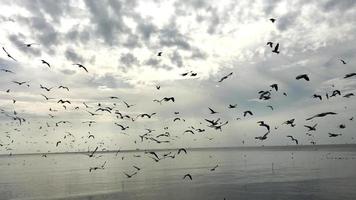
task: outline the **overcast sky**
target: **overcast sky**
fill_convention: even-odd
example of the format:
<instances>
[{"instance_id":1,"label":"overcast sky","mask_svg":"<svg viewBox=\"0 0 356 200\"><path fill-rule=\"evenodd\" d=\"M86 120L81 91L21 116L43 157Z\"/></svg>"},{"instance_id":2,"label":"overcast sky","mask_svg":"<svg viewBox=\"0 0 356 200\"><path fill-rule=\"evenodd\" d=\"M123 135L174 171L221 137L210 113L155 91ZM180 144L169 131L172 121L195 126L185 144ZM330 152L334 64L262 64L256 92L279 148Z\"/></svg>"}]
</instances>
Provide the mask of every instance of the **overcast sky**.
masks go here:
<instances>
[{"instance_id":1,"label":"overcast sky","mask_svg":"<svg viewBox=\"0 0 356 200\"><path fill-rule=\"evenodd\" d=\"M356 34L356 1L351 0L335 1L261 1L216 1L192 0L110 1L106 0L66 1L10 1L0 0L0 43L17 61L12 60L1 49L0 58L0 68L10 70L16 73L0 72L0 145L0 152L34 152L86 150L98 146L102 149L158 148L259 145L295 145L286 135L293 135L302 144L309 144L312 140L318 144L355 143L355 120L349 120L356 112L355 97L345 98L345 94L355 92L356 84L355 76L344 80L344 74L355 72ZM92 117L87 111L95 112L100 102L103 107L109 106L135 118L140 113L158 113L150 119L137 118L135 122L125 119L117 119L114 113L96 112L103 115ZM155 129L154 136L169 131L171 138L158 138L171 141L161 144L148 140L141 141L139 136L144 134L146 128ZM218 119L228 122L221 132L208 127L205 119ZM278 83L278 92L272 91L271 100L259 100L259 90L269 90L272 83ZM271 126L271 132L266 140L260 141L254 138L266 134L266 128L257 125L258 120L263 120ZM304 119L326 110L339 114L309 121ZM269 41L279 44L280 53L276 54L265 44ZM207 130L205 132L192 134L183 132L191 126ZM318 122L317 130L308 137L305 125L313 125ZM325 94L337 89L341 91L341 95L326 100ZM152 100L175 96L175 102L156 103ZM21 126L9 117L15 114L27 120ZM71 100L66 109L56 102L60 99ZM299 74L309 74L310 81L294 79ZM296 126L292 128L281 123L294 118ZM11 81L29 81L30 87L17 85ZM129 126L129 130L121 131L113 122ZM56 128L55 123L62 120L70 120L72 124L61 124ZM74 65L78 62L88 68L88 73ZM251 110L254 115L246 117L241 116L245 110ZM328 138L328 132L343 134L335 138ZM180 75L190 71L197 73L195 77ZM219 83L220 78L231 72L232 76ZM82 122L89 120L97 121L90 127ZM323 96L322 101L311 97L317 93ZM40 84L53 89L48 92L40 88ZM126 109L123 101L136 105ZM219 112L211 116L208 106ZM236 109L228 109L228 104L238 104ZM42 58L50 64L51 68L41 63ZM58 89L59 85L67 86L71 90ZM174 117L180 117L186 120L173 122ZM42 94L55 99L46 101ZM26 43L37 43L27 48ZM83 102L87 103L91 108L85 108ZM346 128L340 129L339 124L344 124ZM87 138L92 133L96 138ZM277 19L273 24L269 18ZM115 95L120 99L109 99ZM56 147L57 140L63 142ZM160 85L161 89L157 90L155 85ZM50 108L59 111L51 113ZM275 107L272 111L267 105ZM158 57L157 52L164 52Z\"/></svg>"}]
</instances>

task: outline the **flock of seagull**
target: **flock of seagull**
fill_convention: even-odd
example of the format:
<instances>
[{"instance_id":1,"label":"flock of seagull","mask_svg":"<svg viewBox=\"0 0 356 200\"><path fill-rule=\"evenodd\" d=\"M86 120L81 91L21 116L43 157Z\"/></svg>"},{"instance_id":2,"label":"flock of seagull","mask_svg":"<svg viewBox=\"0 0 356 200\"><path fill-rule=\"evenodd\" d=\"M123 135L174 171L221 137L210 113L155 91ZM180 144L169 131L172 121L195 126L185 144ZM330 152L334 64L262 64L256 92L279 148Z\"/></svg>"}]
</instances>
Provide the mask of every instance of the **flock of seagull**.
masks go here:
<instances>
[{"instance_id":1,"label":"flock of seagull","mask_svg":"<svg viewBox=\"0 0 356 200\"><path fill-rule=\"evenodd\" d=\"M114 96L107 97L112 101L111 105L100 103L93 103L81 102L81 106L73 102L69 99L59 99L49 96L48 92L56 89L69 92L70 88L64 85L59 85L55 87L50 87L40 84L39 87L42 92L38 95L42 97L44 102L57 103L61 109L68 110L80 110L88 114L88 120L82 122L83 126L91 127L98 123L93 118L97 116L106 115L112 116L117 120L121 120L112 123L124 134L131 127L124 122L128 121L133 123L143 118L148 120L158 115L156 112L150 113L140 113L136 115L128 114L119 110L117 107L122 105L125 109L130 109L136 105L121 100L121 98ZM200 122L201 127L190 126L181 134L197 134L206 132L208 128L215 131L221 131L232 122L214 116L220 112L210 107L206 110L210 112L211 118ZM179 138L171 133L168 126L164 126L163 132L148 128L144 128L144 133L138 135L136 143L145 141L159 144L164 143L170 143ZM0 107L0 114L4 117L8 118L10 122L4 125L14 127L13 131L20 132L19 127L26 123L30 124L30 121L26 119L19 113L15 109L10 111ZM90 141L95 140L95 134L88 132L88 136L82 136L79 140L72 132L67 131L61 140L56 141L54 145L58 147L66 143L73 147L75 141L83 140L86 145ZM182 148L166 153L159 153L154 151L146 150L145 154L155 162L170 158L173 159L177 156L183 154L188 154L187 149ZM258 91L257 96L259 100L268 101L272 99L273 93L279 92L279 87L277 83L272 83L267 90ZM41 122L38 128L40 130L60 127L73 122L66 120L58 120L52 124L49 122ZM257 125L266 129L264 135L254 136L257 141L266 141L273 128L271 125L264 121L258 121ZM0 141L0 147L11 153L12 149L11 147L14 142L13 136L11 131L4 132L9 140L8 142ZM332 93L325 93L327 99L339 96L346 98L350 98L355 95L351 93L342 94L340 90L335 89ZM86 155L90 158L95 158L98 152L108 150L103 147L103 142L97 142L98 146L92 151L88 150ZM319 113L305 119L306 122L317 118L321 118L339 114L334 112L327 111ZM171 96L151 100L159 105L176 102L176 98ZM271 53L280 54L279 43L268 41L267 46L272 49ZM312 132L317 130L317 123L313 124L304 124L308 136L312 136ZM33 87L29 81L11 81L18 86L28 88ZM51 107L48 110L48 118L54 121L57 117L55 113L60 111ZM10 76L15 76L16 72L7 67L1 66L0 73L6 73ZM299 74L294 78L299 81L312 81L308 74ZM175 111L173 122L187 122L181 115L179 111ZM127 178L131 178L138 174L141 168L137 166L133 166L135 171L131 173L123 172ZM179 75L183 77L194 77L198 76L198 72L191 71L187 71ZM295 118L284 121L281 125L285 126L296 127ZM4 53L12 62L18 62L5 47L1 47ZM107 160L100 165L89 168L89 172L106 168ZM89 74L88 68L80 63L73 63L73 65ZM217 80L218 83L228 80L234 74L231 72ZM255 115L250 109L242 112L243 119ZM298 137L291 135L286 135L289 140L297 145L299 144ZM323 100L324 94L313 94L311 98ZM348 79L356 76L356 72L352 72L345 75L343 78ZM47 60L40 60L45 67L52 68L51 64ZM33 45L41 45L37 43L24 43L25 48L33 48ZM341 136L343 134L337 133L327 133L330 138ZM192 174L184 174L183 179L193 180ZM238 104L228 104L227 109L236 109ZM155 90L161 90L161 85L155 85ZM165 54L159 51L156 56L160 57ZM275 108L272 105L267 106L272 112ZM342 124L338 127L342 129L346 128L346 124ZM219 165L215 165L210 171L215 171ZM6 89L5 92L11 95L11 89ZM13 98L12 102L15 107L17 100ZM346 61L340 59L341 63L347 65ZM272 18L269 20L273 23L277 20ZM287 92L283 92L283 96L287 96ZM242 121L242 117L234 119ZM115 155L117 156L120 151L120 148ZM315 145L315 140L310 142ZM274 129L279 129L276 125ZM208 138L210 141L214 138ZM352 121L353 117L348 120ZM42 156L47 157L44 153ZM47 134L42 135L47 137Z\"/></svg>"}]
</instances>

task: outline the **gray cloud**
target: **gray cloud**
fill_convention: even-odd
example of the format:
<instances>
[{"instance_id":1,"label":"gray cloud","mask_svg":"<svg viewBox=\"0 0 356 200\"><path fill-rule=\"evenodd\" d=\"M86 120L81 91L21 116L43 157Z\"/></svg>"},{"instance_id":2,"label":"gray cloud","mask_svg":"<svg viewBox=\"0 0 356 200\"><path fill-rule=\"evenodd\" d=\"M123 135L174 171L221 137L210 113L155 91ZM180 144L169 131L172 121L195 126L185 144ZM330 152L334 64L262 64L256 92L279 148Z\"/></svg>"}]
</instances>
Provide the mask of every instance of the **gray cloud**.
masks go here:
<instances>
[{"instance_id":1,"label":"gray cloud","mask_svg":"<svg viewBox=\"0 0 356 200\"><path fill-rule=\"evenodd\" d=\"M82 63L83 61L83 57L77 54L73 49L69 47L69 48L66 49L65 53L65 57L69 60L73 62Z\"/></svg>"}]
</instances>

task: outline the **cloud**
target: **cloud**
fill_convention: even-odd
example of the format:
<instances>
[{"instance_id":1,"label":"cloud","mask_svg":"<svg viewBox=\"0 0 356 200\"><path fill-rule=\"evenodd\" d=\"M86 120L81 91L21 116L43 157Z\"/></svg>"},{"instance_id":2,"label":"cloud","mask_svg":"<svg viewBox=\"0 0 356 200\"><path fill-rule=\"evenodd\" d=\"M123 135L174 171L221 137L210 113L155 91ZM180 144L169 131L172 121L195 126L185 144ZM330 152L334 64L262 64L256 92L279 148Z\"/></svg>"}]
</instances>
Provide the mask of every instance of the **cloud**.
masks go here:
<instances>
[{"instance_id":1,"label":"cloud","mask_svg":"<svg viewBox=\"0 0 356 200\"><path fill-rule=\"evenodd\" d=\"M68 49L65 52L65 57L69 60L76 63L83 63L83 59L84 61L83 57L82 57L75 52L74 49L70 48L66 48Z\"/></svg>"}]
</instances>

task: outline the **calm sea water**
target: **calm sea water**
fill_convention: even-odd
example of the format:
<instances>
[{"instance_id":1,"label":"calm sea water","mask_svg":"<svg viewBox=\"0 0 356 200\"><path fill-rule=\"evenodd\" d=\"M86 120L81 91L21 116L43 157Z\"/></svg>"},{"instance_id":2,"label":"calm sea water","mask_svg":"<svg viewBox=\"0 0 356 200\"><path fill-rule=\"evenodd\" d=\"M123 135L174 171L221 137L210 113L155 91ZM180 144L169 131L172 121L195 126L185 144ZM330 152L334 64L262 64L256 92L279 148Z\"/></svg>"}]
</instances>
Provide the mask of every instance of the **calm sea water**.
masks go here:
<instances>
[{"instance_id":1,"label":"calm sea water","mask_svg":"<svg viewBox=\"0 0 356 200\"><path fill-rule=\"evenodd\" d=\"M356 149L337 151L324 149L316 151L262 150L243 151L239 150L194 150L184 154L177 155L175 159L169 158L156 162L143 153L111 153L99 154L91 158L84 154L50 154L45 157L38 155L28 155L0 156L0 199L75 199L82 200L124 199L155 200L159 199L196 200L251 199L255 200L268 199L274 200L279 199L356 199ZM133 165L141 168L136 175L131 178L126 177L123 172L130 174L136 171ZM105 168L89 172L89 168L102 165L106 161ZM183 179L183 176L189 172L194 180ZM218 165L215 171L209 170ZM161 155L168 152L157 152Z\"/></svg>"}]
</instances>

